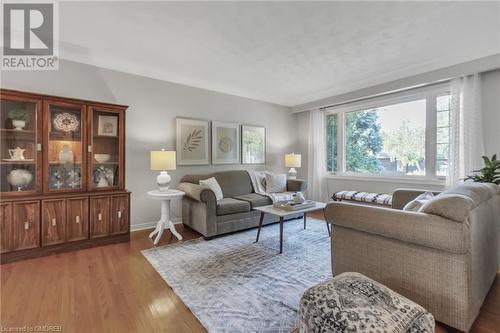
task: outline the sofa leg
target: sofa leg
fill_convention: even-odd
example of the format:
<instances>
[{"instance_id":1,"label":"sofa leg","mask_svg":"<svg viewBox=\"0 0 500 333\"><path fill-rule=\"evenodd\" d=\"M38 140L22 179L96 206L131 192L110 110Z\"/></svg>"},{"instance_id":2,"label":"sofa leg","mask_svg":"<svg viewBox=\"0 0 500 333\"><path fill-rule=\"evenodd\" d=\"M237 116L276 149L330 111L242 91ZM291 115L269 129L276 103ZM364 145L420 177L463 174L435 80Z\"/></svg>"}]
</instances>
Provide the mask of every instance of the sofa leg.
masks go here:
<instances>
[{"instance_id":1,"label":"sofa leg","mask_svg":"<svg viewBox=\"0 0 500 333\"><path fill-rule=\"evenodd\" d=\"M213 239L213 237L205 237L204 235L203 239L204 237L204 240L208 241Z\"/></svg>"}]
</instances>

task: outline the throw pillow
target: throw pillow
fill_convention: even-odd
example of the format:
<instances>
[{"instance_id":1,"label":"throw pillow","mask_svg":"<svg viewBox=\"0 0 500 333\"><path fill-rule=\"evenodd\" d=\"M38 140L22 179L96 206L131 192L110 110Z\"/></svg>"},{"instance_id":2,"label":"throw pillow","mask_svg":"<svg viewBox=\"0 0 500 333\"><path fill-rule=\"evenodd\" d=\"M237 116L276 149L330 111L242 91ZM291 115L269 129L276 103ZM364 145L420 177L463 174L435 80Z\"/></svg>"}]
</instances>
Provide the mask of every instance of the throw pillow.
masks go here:
<instances>
[{"instance_id":1,"label":"throw pillow","mask_svg":"<svg viewBox=\"0 0 500 333\"><path fill-rule=\"evenodd\" d=\"M276 174L266 173L265 179L266 183L266 192L269 193L277 193L286 192L287 188L287 175L285 174Z\"/></svg>"},{"instance_id":2,"label":"throw pillow","mask_svg":"<svg viewBox=\"0 0 500 333\"><path fill-rule=\"evenodd\" d=\"M431 192L426 192L419 195L413 200L407 203L403 208L404 211L412 211L416 212L428 201L434 197L434 194Z\"/></svg>"},{"instance_id":3,"label":"throw pillow","mask_svg":"<svg viewBox=\"0 0 500 333\"><path fill-rule=\"evenodd\" d=\"M438 195L424 204L419 210L419 212L426 213L439 216L459 222L466 222L472 209L474 205L474 201L470 198L466 196L455 194L447 194L443 193Z\"/></svg>"},{"instance_id":4,"label":"throw pillow","mask_svg":"<svg viewBox=\"0 0 500 333\"><path fill-rule=\"evenodd\" d=\"M212 177L207 179L199 181L199 185L205 186L207 187L215 193L216 199L216 200L220 200L223 199L223 194L222 190L215 177Z\"/></svg>"}]
</instances>

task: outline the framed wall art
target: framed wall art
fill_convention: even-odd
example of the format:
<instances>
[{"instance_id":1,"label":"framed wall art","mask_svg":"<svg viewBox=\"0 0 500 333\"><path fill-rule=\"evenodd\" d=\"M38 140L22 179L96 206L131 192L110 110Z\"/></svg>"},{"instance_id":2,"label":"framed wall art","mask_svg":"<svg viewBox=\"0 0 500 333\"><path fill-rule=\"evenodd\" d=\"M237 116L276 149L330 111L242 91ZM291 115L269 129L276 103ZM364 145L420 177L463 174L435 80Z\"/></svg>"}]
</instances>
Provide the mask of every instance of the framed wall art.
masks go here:
<instances>
[{"instance_id":1,"label":"framed wall art","mask_svg":"<svg viewBox=\"0 0 500 333\"><path fill-rule=\"evenodd\" d=\"M210 133L209 132L209 121L205 120L190 119L184 118L176 118L176 143L177 165L208 165L210 157L209 148Z\"/></svg>"},{"instance_id":2,"label":"framed wall art","mask_svg":"<svg viewBox=\"0 0 500 333\"><path fill-rule=\"evenodd\" d=\"M265 127L260 126L242 125L241 135L242 137L241 143L242 164L266 164L266 131Z\"/></svg>"},{"instance_id":3,"label":"framed wall art","mask_svg":"<svg viewBox=\"0 0 500 333\"><path fill-rule=\"evenodd\" d=\"M240 124L235 123L212 121L212 164L240 164Z\"/></svg>"},{"instance_id":4,"label":"framed wall art","mask_svg":"<svg viewBox=\"0 0 500 333\"><path fill-rule=\"evenodd\" d=\"M118 116L99 115L98 118L98 135L101 136L110 136L114 137L118 136Z\"/></svg>"}]
</instances>

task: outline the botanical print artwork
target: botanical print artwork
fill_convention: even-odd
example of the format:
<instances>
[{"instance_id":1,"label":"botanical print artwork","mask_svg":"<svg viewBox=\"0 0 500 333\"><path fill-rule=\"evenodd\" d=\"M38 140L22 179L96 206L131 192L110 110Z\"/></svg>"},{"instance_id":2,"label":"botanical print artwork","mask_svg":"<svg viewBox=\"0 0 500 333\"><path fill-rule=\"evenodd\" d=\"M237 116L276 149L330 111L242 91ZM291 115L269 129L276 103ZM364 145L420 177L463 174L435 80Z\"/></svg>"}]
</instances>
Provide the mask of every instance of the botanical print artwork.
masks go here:
<instances>
[{"instance_id":1,"label":"botanical print artwork","mask_svg":"<svg viewBox=\"0 0 500 333\"><path fill-rule=\"evenodd\" d=\"M180 165L203 165L209 163L209 122L204 120L189 119L181 118L176 118L176 142L177 164Z\"/></svg>"},{"instance_id":2,"label":"botanical print artwork","mask_svg":"<svg viewBox=\"0 0 500 333\"><path fill-rule=\"evenodd\" d=\"M195 129L188 135L184 143L184 145L183 149L187 151L191 152L200 146L201 141L203 137L202 134L202 130L200 129L197 130Z\"/></svg>"},{"instance_id":3,"label":"botanical print artwork","mask_svg":"<svg viewBox=\"0 0 500 333\"><path fill-rule=\"evenodd\" d=\"M265 127L256 126L252 126L242 125L242 164L265 164L266 160L266 136Z\"/></svg>"},{"instance_id":4,"label":"botanical print artwork","mask_svg":"<svg viewBox=\"0 0 500 333\"><path fill-rule=\"evenodd\" d=\"M239 124L220 122L212 122L212 153L213 155L212 164L238 164L240 161L240 148L239 143L240 133Z\"/></svg>"}]
</instances>

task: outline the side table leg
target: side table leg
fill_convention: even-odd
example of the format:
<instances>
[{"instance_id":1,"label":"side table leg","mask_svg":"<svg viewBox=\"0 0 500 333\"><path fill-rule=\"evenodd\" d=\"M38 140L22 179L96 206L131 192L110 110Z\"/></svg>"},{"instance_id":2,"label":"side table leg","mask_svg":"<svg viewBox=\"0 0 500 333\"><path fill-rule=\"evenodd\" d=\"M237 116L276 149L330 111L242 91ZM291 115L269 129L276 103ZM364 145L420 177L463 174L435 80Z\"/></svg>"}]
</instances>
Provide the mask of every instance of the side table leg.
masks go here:
<instances>
[{"instance_id":1,"label":"side table leg","mask_svg":"<svg viewBox=\"0 0 500 333\"><path fill-rule=\"evenodd\" d=\"M158 229L156 238L155 239L153 243L155 245L157 245L158 244L161 237L163 233L164 227L164 221L159 221L157 225L157 229Z\"/></svg>"},{"instance_id":2,"label":"side table leg","mask_svg":"<svg viewBox=\"0 0 500 333\"><path fill-rule=\"evenodd\" d=\"M308 213L304 213L303 215L304 225L304 229L306 229L306 220L307 216L306 218L307 214Z\"/></svg>"},{"instance_id":3,"label":"side table leg","mask_svg":"<svg viewBox=\"0 0 500 333\"><path fill-rule=\"evenodd\" d=\"M258 229L256 240L255 242L258 242L260 234L261 229L263 222L264 216L264 212L261 212L259 224Z\"/></svg>"},{"instance_id":4,"label":"side table leg","mask_svg":"<svg viewBox=\"0 0 500 333\"><path fill-rule=\"evenodd\" d=\"M283 252L283 221L284 223L283 218L284 217L280 217L280 254L284 253Z\"/></svg>"},{"instance_id":5,"label":"side table leg","mask_svg":"<svg viewBox=\"0 0 500 333\"><path fill-rule=\"evenodd\" d=\"M160 227L162 223L161 219L160 221L158 221L156 226L154 230L149 234L149 238L153 238L155 234L156 235L160 230Z\"/></svg>"},{"instance_id":6,"label":"side table leg","mask_svg":"<svg viewBox=\"0 0 500 333\"><path fill-rule=\"evenodd\" d=\"M176 231L175 226L172 222L173 221L169 221L169 228L171 232L178 240L182 240L182 236Z\"/></svg>"}]
</instances>

